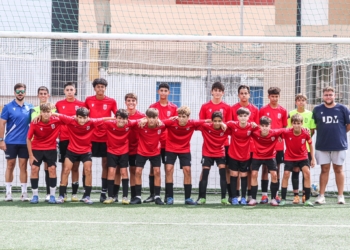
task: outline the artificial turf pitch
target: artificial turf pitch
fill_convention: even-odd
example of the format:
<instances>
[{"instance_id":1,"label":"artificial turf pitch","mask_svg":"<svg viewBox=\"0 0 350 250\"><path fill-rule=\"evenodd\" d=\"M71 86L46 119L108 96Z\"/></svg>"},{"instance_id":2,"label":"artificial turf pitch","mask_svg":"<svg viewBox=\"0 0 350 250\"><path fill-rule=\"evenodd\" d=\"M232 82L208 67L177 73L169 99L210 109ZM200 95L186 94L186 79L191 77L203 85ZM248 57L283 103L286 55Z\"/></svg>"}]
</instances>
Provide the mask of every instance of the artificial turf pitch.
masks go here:
<instances>
[{"instance_id":1,"label":"artificial turf pitch","mask_svg":"<svg viewBox=\"0 0 350 250\"><path fill-rule=\"evenodd\" d=\"M207 204L202 206L183 206L183 195L175 195L175 205L169 206L158 206L154 204L130 205L124 205L117 203L107 205L99 203L97 194L93 194L94 205L87 205L80 203L48 204L41 200L39 204L34 205L19 201L19 194L16 193L13 202L0 201L0 249L174 249L346 249L350 249L350 205L337 205L335 198L326 198L328 204L311 208L306 208L301 205L292 205L292 200L287 201L290 205L283 207L272 207L268 205L259 205L255 207L231 206L221 206L219 195L208 195ZM142 198L147 198L145 193Z\"/></svg>"}]
</instances>

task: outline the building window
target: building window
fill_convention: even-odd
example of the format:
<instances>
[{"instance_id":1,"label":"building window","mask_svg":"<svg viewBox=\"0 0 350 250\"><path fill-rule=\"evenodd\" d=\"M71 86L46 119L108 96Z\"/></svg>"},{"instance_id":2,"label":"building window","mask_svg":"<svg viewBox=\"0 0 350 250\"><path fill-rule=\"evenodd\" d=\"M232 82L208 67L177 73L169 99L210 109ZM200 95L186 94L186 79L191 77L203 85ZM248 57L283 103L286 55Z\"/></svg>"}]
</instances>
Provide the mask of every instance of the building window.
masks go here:
<instances>
[{"instance_id":1,"label":"building window","mask_svg":"<svg viewBox=\"0 0 350 250\"><path fill-rule=\"evenodd\" d=\"M336 98L336 102L341 103L345 105L349 105L349 71L349 67L338 62L338 66L333 67L331 63L319 65L312 65L308 66L307 71L307 86L306 90L309 103L314 105L321 104L323 99L323 93L322 91L324 87L331 86L335 88ZM334 75L333 73L334 67L336 71ZM333 80L335 76L335 82Z\"/></svg>"},{"instance_id":2,"label":"building window","mask_svg":"<svg viewBox=\"0 0 350 250\"><path fill-rule=\"evenodd\" d=\"M263 87L257 86L259 87L252 86L254 87L250 87L250 102L260 109L263 105Z\"/></svg>"},{"instance_id":3,"label":"building window","mask_svg":"<svg viewBox=\"0 0 350 250\"><path fill-rule=\"evenodd\" d=\"M181 107L181 83L179 82L165 82L165 83L166 83L169 85L170 89L170 95L168 96L168 100L173 103L177 105L179 107ZM159 100L158 89L159 84L164 83L164 82L160 82L157 82L156 87L156 98L157 102Z\"/></svg>"}]
</instances>

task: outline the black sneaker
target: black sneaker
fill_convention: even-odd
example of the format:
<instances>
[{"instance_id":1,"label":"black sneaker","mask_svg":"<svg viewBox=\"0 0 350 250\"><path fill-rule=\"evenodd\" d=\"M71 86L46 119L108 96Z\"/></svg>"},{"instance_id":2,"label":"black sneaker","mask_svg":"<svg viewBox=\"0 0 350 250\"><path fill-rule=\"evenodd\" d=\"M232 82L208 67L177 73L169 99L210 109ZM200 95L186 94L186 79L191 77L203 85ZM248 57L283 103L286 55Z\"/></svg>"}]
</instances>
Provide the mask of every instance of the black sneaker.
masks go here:
<instances>
[{"instance_id":1,"label":"black sneaker","mask_svg":"<svg viewBox=\"0 0 350 250\"><path fill-rule=\"evenodd\" d=\"M100 198L100 202L103 203L107 198L105 193L101 193Z\"/></svg>"},{"instance_id":2,"label":"black sneaker","mask_svg":"<svg viewBox=\"0 0 350 250\"><path fill-rule=\"evenodd\" d=\"M138 204L142 204L142 202L140 198L136 197L132 199L129 204L134 205Z\"/></svg>"},{"instance_id":3,"label":"black sneaker","mask_svg":"<svg viewBox=\"0 0 350 250\"><path fill-rule=\"evenodd\" d=\"M162 198L158 197L155 199L155 204L158 205L164 205L164 202L160 199Z\"/></svg>"},{"instance_id":4,"label":"black sneaker","mask_svg":"<svg viewBox=\"0 0 350 250\"><path fill-rule=\"evenodd\" d=\"M148 198L143 201L143 203L150 203L155 201L154 196L155 195L150 195Z\"/></svg>"}]
</instances>

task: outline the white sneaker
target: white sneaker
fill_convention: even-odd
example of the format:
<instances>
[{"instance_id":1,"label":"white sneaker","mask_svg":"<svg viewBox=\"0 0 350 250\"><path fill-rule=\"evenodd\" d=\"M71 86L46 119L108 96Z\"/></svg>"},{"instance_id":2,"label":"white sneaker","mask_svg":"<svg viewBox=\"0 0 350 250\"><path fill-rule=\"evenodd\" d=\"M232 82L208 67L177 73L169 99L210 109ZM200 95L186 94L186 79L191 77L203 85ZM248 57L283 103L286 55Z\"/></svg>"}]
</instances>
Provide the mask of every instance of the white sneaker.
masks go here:
<instances>
[{"instance_id":1,"label":"white sneaker","mask_svg":"<svg viewBox=\"0 0 350 250\"><path fill-rule=\"evenodd\" d=\"M29 201L28 194L26 193L22 193L21 197L21 201L25 202Z\"/></svg>"},{"instance_id":2,"label":"white sneaker","mask_svg":"<svg viewBox=\"0 0 350 250\"><path fill-rule=\"evenodd\" d=\"M5 197L5 201L9 201L7 202L12 201L13 201L12 194L13 193L7 193Z\"/></svg>"},{"instance_id":3,"label":"white sneaker","mask_svg":"<svg viewBox=\"0 0 350 250\"><path fill-rule=\"evenodd\" d=\"M237 199L240 204L241 201L241 196L238 196Z\"/></svg>"},{"instance_id":4,"label":"white sneaker","mask_svg":"<svg viewBox=\"0 0 350 250\"><path fill-rule=\"evenodd\" d=\"M324 195L318 195L318 196L315 201L316 204L325 204L326 203Z\"/></svg>"},{"instance_id":5,"label":"white sneaker","mask_svg":"<svg viewBox=\"0 0 350 250\"><path fill-rule=\"evenodd\" d=\"M338 204L345 204L345 202L344 195L338 195Z\"/></svg>"},{"instance_id":6,"label":"white sneaker","mask_svg":"<svg viewBox=\"0 0 350 250\"><path fill-rule=\"evenodd\" d=\"M50 194L47 194L45 200L45 202L48 202L50 199Z\"/></svg>"}]
</instances>

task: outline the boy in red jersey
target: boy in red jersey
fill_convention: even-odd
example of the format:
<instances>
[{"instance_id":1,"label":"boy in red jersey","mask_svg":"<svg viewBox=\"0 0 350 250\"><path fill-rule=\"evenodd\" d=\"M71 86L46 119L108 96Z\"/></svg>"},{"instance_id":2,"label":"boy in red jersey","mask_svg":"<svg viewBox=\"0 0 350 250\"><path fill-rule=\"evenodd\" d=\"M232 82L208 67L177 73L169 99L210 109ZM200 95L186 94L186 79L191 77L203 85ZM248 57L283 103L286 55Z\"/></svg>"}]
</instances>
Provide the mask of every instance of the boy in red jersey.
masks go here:
<instances>
[{"instance_id":1,"label":"boy in red jersey","mask_svg":"<svg viewBox=\"0 0 350 250\"><path fill-rule=\"evenodd\" d=\"M230 130L226 130L226 126L223 122L223 114L219 111L215 111L212 115L212 123L208 124L206 123L201 125L199 129L202 133L203 139L202 156L203 154L202 163L202 174L201 172L202 179L200 183L199 192L199 197L197 201L197 205L202 205L206 203L206 193L208 178L211 166L213 166L215 161L219 169L220 178L221 196L221 203L224 205L228 205L230 204L226 198L226 191L227 187L226 176L226 168L225 144L227 140L228 135L230 134Z\"/></svg>"},{"instance_id":2,"label":"boy in red jersey","mask_svg":"<svg viewBox=\"0 0 350 250\"><path fill-rule=\"evenodd\" d=\"M257 124L259 124L259 111L257 107L251 103L249 102L250 96L250 90L249 86L245 85L240 85L238 88L238 94L239 102L235 104L231 107L232 115L232 120L235 121L239 121L237 113L237 110L242 107L247 108L250 112L249 118L248 122L253 122ZM249 202L251 198L251 173L250 166L247 173L247 183L248 197L247 202ZM250 140L250 151L251 159L255 148L254 143L252 137ZM237 184L237 189L236 196L238 197L240 196L239 191L240 186L239 185L239 179L238 177Z\"/></svg>"},{"instance_id":3,"label":"boy in red jersey","mask_svg":"<svg viewBox=\"0 0 350 250\"><path fill-rule=\"evenodd\" d=\"M220 111L223 115L223 122L227 122L232 120L232 114L230 105L229 105L223 101L222 102L223 95L224 97L225 86L220 82L214 82L211 89L212 98L211 100L202 105L199 114L199 119L203 120L204 119L212 119L212 114L216 111ZM230 203L233 196L233 194L231 194L230 181L229 174L230 176L230 171L228 167L228 165L226 165L227 188L228 190L229 195L229 199ZM226 155L227 157L227 153L229 146L229 141L228 138L225 144L225 149ZM226 164L228 159L226 157ZM200 187L201 183L199 183Z\"/></svg>"},{"instance_id":4,"label":"boy in red jersey","mask_svg":"<svg viewBox=\"0 0 350 250\"><path fill-rule=\"evenodd\" d=\"M241 204L246 206L247 202L246 200L247 178L247 174L250 168L251 162L251 153L250 146L251 142L250 137L252 132L256 126L256 123L249 123L250 115L250 109L242 107L237 110L235 115L239 121L231 121L226 123L227 127L231 129L231 138L232 138L228 153L228 161L230 169L230 176L231 190L233 194L237 193L237 182L238 176L242 177L241 178L241 185L242 193ZM232 205L239 205L238 197L234 197L232 200Z\"/></svg>"},{"instance_id":5,"label":"boy in red jersey","mask_svg":"<svg viewBox=\"0 0 350 250\"><path fill-rule=\"evenodd\" d=\"M48 166L49 177L48 182L50 189L50 197L48 202L52 204L56 204L55 194L57 181L56 170L57 153L56 148L56 140L60 131L61 121L56 117L51 116L51 112L52 106L50 103L45 103L40 105L40 111L41 121L31 123L27 137L27 144L29 156L29 162L31 166L31 183L33 195L32 200L31 198L30 203L35 204L39 202L38 191L38 184L40 165L44 159Z\"/></svg>"},{"instance_id":6,"label":"boy in red jersey","mask_svg":"<svg viewBox=\"0 0 350 250\"><path fill-rule=\"evenodd\" d=\"M192 183L191 174L191 162L190 141L193 134L194 130L197 130L200 125L206 122L207 121L202 120L201 121L189 119L190 114L190 110L187 106L183 106L177 109L178 116L177 120L164 120L162 121L167 129L168 134L167 139L165 155L166 173L166 188L168 196L166 202L167 205L172 205L174 201L173 190L173 183L174 165L177 158L179 158L180 163L180 167L183 171L184 177L185 204L190 205L197 205L191 198ZM207 122L212 122L209 119Z\"/></svg>"},{"instance_id":7,"label":"boy in red jersey","mask_svg":"<svg viewBox=\"0 0 350 250\"><path fill-rule=\"evenodd\" d=\"M59 101L55 104L58 113L63 114L67 116L73 116L76 114L76 110L81 107L85 107L85 103L76 99L75 96L76 90L74 82L67 82L64 86L65 99ZM62 164L61 179L65 167L64 162L67 149L69 142L69 137L68 130L66 125L61 125L61 131L59 135L59 149L60 153L59 156L59 160ZM75 162L73 166L71 174L72 174L72 194L71 201L74 202L80 201L77 196L77 192L79 187L79 162ZM84 186L84 181L83 184Z\"/></svg>"},{"instance_id":8,"label":"boy in red jersey","mask_svg":"<svg viewBox=\"0 0 350 250\"><path fill-rule=\"evenodd\" d=\"M177 116L177 106L173 103L171 103L168 99L168 97L170 93L170 88L168 83L160 83L158 87L159 101L151 105L150 104L150 108L154 108L158 110L159 114L159 119L162 120L169 119L170 117ZM151 167L149 176L149 180L150 196L143 202L146 203L153 202L154 200L154 179L153 168L152 169ZM165 152L167 133L166 129L162 134L160 139L161 145L161 159L163 164L165 164ZM165 202L167 198L167 189L165 189L165 200L164 198Z\"/></svg>"},{"instance_id":9,"label":"boy in red jersey","mask_svg":"<svg viewBox=\"0 0 350 250\"><path fill-rule=\"evenodd\" d=\"M65 168L62 177L59 192L59 196L56 202L59 203L64 203L64 196L67 187L69 174L73 166L74 162L78 161L82 161L84 169L85 177L85 194L84 203L89 204L93 203L90 198L90 195L92 187L92 180L91 169L92 163L91 142L92 134L94 133L94 129L99 126L102 125L104 120L114 119L113 117L109 117L96 119L88 118L89 112L87 108L83 107L77 109L76 114L76 118L70 117L58 113L52 114L59 117L62 122L67 125L70 141L67 149L65 161Z\"/></svg>"},{"instance_id":10,"label":"boy in red jersey","mask_svg":"<svg viewBox=\"0 0 350 250\"><path fill-rule=\"evenodd\" d=\"M260 123L259 129L255 130L252 134L252 138L254 139L256 150L253 154L252 165L251 163L252 174L252 178L251 183L252 187L252 200L247 204L251 206L256 206L256 199L258 187L258 183L257 181L259 169L261 165L266 165L271 175L271 197L272 199L270 204L273 206L277 206L276 195L278 188L277 176L276 151L275 147L278 142L278 139L284 131L286 129L271 129L271 120L269 117L264 116L260 118Z\"/></svg>"},{"instance_id":11,"label":"boy in red jersey","mask_svg":"<svg viewBox=\"0 0 350 250\"><path fill-rule=\"evenodd\" d=\"M314 151L310 134L309 130L305 128L302 128L303 124L303 116L299 114L296 114L291 117L291 121L293 128L286 129L283 135L286 144L285 161L284 173L282 183L282 199L279 205L282 206L286 204L286 197L288 182L290 176L290 172L292 172L294 167L299 167L303 173L304 179L305 201L304 206L313 206L312 202L309 200L310 196L310 171L309 166L314 167L315 165ZM307 144L310 146L311 164L309 163L308 154Z\"/></svg>"},{"instance_id":12,"label":"boy in red jersey","mask_svg":"<svg viewBox=\"0 0 350 250\"><path fill-rule=\"evenodd\" d=\"M267 116L272 120L271 125L271 129L276 129L285 128L287 125L288 114L287 110L278 104L279 99L281 90L277 87L270 87L268 90L268 97L270 102L259 110L259 117ZM280 182L279 178L280 172L280 164L283 163L284 155L284 144L283 139L279 138L276 144L276 152L277 150L276 156L277 168L278 188L279 190ZM268 188L268 171L266 166L263 166L261 185L262 191L262 197L260 203L263 204L268 204L268 198L267 194ZM278 190L276 198L277 202L281 201L278 195Z\"/></svg>"},{"instance_id":13,"label":"boy in red jersey","mask_svg":"<svg viewBox=\"0 0 350 250\"><path fill-rule=\"evenodd\" d=\"M161 163L160 140L161 134L165 129L164 125L157 126L158 120L158 110L154 108L149 108L146 112L146 119L147 121L145 125L141 127L134 126L137 130L139 137L139 141L137 150L136 163L136 171L135 176L136 182L135 189L136 195L134 199L129 204L141 204L142 173L145 164L148 159L150 162L150 167L153 168L154 176L154 198L155 204L160 205L164 205L164 204L160 197L161 180L160 167Z\"/></svg>"},{"instance_id":14,"label":"boy in red jersey","mask_svg":"<svg viewBox=\"0 0 350 250\"><path fill-rule=\"evenodd\" d=\"M110 204L114 202L114 186L116 175L116 168L119 168L122 180L123 189L123 193L122 204L126 205L129 204L128 195L128 185L129 181L127 168L129 159L129 136L132 126L136 124L136 121L128 121L128 115L127 110L123 109L119 109L116 113L116 121L105 121L103 127L107 133L107 147L108 181L107 179L108 187L108 198L104 202L104 204Z\"/></svg>"},{"instance_id":15,"label":"boy in red jersey","mask_svg":"<svg viewBox=\"0 0 350 250\"><path fill-rule=\"evenodd\" d=\"M95 118L108 117L115 114L117 110L117 104L115 100L104 95L108 84L106 80L102 78L98 78L91 82L97 95L87 97L85 101L85 106L89 109L91 118ZM100 202L104 202L106 198L107 186L107 176L108 172L107 159L107 147L106 143L107 139L106 131L102 129L98 129L100 130L95 130L92 136L92 157L102 157L102 187L100 199Z\"/></svg>"}]
</instances>

